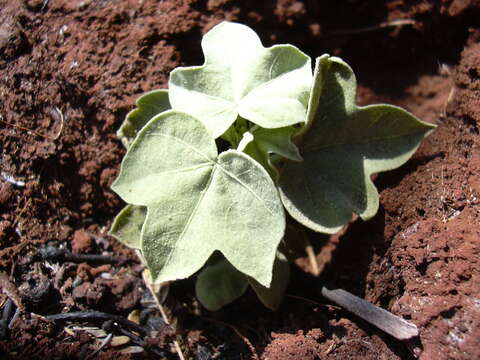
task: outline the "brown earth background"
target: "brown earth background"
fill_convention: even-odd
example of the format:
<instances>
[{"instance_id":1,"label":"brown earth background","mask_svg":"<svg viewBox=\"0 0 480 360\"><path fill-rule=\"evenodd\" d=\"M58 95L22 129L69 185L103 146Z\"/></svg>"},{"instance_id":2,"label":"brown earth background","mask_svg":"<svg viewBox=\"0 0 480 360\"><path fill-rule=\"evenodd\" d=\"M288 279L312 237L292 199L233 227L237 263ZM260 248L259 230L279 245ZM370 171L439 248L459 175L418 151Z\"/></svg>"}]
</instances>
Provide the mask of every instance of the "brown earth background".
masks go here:
<instances>
[{"instance_id":1,"label":"brown earth background","mask_svg":"<svg viewBox=\"0 0 480 360\"><path fill-rule=\"evenodd\" d=\"M266 46L276 43L292 43L314 58L326 52L341 57L352 66L359 80L358 103L388 102L404 107L422 119L437 124L438 128L423 144L412 160L398 170L379 175L375 180L381 194L379 214L369 222L354 220L340 234L330 237L307 233L316 250L321 273L318 278L311 275L308 260L298 259L284 303L275 314L261 306L252 291L217 313L209 313L196 302L191 279L173 284L165 305L176 327L160 326L158 336L147 338L144 348L162 348L168 358L177 358L171 344L176 337L188 359L480 359L480 1L470 0L367 1L221 0L96 0L0 0L0 269L3 273L0 306L6 304L9 280L26 308L0 343L0 357L7 359L76 359L95 358L144 359L157 358L147 349L111 344L93 355L100 343L98 331L72 330L72 325L49 322L37 316L79 310L99 310L119 315L159 321L159 314L147 307L149 301L136 256L106 234L123 202L109 189L125 151L114 134L139 95L150 90L166 87L169 72L178 65L201 65L200 36L222 20L244 22L257 32ZM318 291L323 284L345 289L417 324L420 338L403 344L341 309L327 304ZM104 254L124 257L123 263L104 264L45 260L45 249L68 249L77 254Z\"/></svg>"}]
</instances>

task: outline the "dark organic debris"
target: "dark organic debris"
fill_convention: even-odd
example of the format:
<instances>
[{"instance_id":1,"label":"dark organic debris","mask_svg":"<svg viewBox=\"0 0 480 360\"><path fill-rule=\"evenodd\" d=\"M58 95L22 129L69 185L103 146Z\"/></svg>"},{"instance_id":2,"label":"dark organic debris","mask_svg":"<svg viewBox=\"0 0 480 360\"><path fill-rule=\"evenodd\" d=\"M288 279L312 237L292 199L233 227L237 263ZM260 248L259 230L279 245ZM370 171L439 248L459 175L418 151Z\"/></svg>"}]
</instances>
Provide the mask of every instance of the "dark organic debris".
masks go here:
<instances>
[{"instance_id":1,"label":"dark organic debris","mask_svg":"<svg viewBox=\"0 0 480 360\"><path fill-rule=\"evenodd\" d=\"M69 251L65 249L61 249L50 246L46 246L39 251L44 260L59 262L67 262L67 261L79 263L85 262L90 263L122 263L126 261L126 259L113 256L106 255L88 254L74 254Z\"/></svg>"},{"instance_id":2,"label":"dark organic debris","mask_svg":"<svg viewBox=\"0 0 480 360\"><path fill-rule=\"evenodd\" d=\"M45 316L46 319L53 321L81 321L102 322L111 321L115 322L140 334L141 335L147 335L149 331L146 327L137 324L121 316L97 311L88 311L84 312L77 312L63 313Z\"/></svg>"},{"instance_id":3,"label":"dark organic debris","mask_svg":"<svg viewBox=\"0 0 480 360\"><path fill-rule=\"evenodd\" d=\"M4 339L5 336L7 331L9 320L10 317L13 309L13 301L9 298L8 298L4 306L2 316L0 320L0 340Z\"/></svg>"},{"instance_id":4,"label":"dark organic debris","mask_svg":"<svg viewBox=\"0 0 480 360\"><path fill-rule=\"evenodd\" d=\"M19 309L23 311L24 307L21 296L20 295L16 286L12 283L7 275L3 273L0 273L0 288L14 303Z\"/></svg>"},{"instance_id":5,"label":"dark organic debris","mask_svg":"<svg viewBox=\"0 0 480 360\"><path fill-rule=\"evenodd\" d=\"M164 358L172 358L173 355L154 347L150 347L148 343L142 338L150 334L150 329L144 326L135 323L123 317L118 315L95 311L90 312L78 312L64 313L46 316L44 317L48 320L53 321L84 321L102 323L102 329L109 333L114 333L123 335L129 337L132 342L136 345L143 348L148 352Z\"/></svg>"}]
</instances>

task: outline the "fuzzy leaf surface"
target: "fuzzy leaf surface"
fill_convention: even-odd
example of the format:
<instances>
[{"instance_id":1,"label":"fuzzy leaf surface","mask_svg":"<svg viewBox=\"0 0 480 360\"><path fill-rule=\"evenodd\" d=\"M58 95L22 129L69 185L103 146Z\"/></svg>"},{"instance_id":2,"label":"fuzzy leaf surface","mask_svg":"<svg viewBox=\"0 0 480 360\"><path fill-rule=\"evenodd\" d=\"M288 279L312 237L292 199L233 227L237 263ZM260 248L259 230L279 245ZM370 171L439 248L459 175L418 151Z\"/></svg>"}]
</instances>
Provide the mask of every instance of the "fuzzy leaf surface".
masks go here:
<instances>
[{"instance_id":1,"label":"fuzzy leaf surface","mask_svg":"<svg viewBox=\"0 0 480 360\"><path fill-rule=\"evenodd\" d=\"M269 48L264 48L255 32L247 26L235 23L223 22L212 29L204 36L201 43L205 58L204 64L200 66L177 68L170 74L169 89L170 101L173 109L184 111L201 120L215 138L221 136L235 121L240 116L264 128L278 128L304 122L312 77L310 58L292 45L275 45Z\"/></svg>"},{"instance_id":2,"label":"fuzzy leaf surface","mask_svg":"<svg viewBox=\"0 0 480 360\"><path fill-rule=\"evenodd\" d=\"M109 233L126 246L136 249L141 249L141 230L145 221L147 209L143 206L127 205L120 212L116 217L112 225L112 227Z\"/></svg>"},{"instance_id":3,"label":"fuzzy leaf surface","mask_svg":"<svg viewBox=\"0 0 480 360\"><path fill-rule=\"evenodd\" d=\"M353 211L366 220L376 215L379 204L378 192L371 179L372 174L396 168L406 162L417 149L422 139L432 131L435 126L421 121L403 109L389 105L374 105L359 107L355 104L356 80L353 72L349 66L339 58L325 55L317 59L307 118L307 130L304 134L300 151L304 159L304 162L288 162L282 172L280 180L280 191L282 200L287 210L297 221L314 230L326 233L334 233L350 220Z\"/></svg>"},{"instance_id":4,"label":"fuzzy leaf surface","mask_svg":"<svg viewBox=\"0 0 480 360\"><path fill-rule=\"evenodd\" d=\"M136 108L131 111L127 114L126 118L117 132L117 135L121 140L124 146L128 148L135 138L137 134L146 124L146 123L156 115L171 108L168 96L168 90L164 89L154 90L146 93L136 100Z\"/></svg>"},{"instance_id":5,"label":"fuzzy leaf surface","mask_svg":"<svg viewBox=\"0 0 480 360\"><path fill-rule=\"evenodd\" d=\"M186 113L170 110L155 117L142 129L128 151L122 163L120 175L111 188L130 204L147 206L148 210L142 233L142 250L155 283L185 278L199 270L214 251L219 250L235 268L266 286L270 284L275 253L285 229L285 216L277 189L265 169L248 156L235 150L229 150L218 155L214 139L200 121Z\"/></svg>"}]
</instances>

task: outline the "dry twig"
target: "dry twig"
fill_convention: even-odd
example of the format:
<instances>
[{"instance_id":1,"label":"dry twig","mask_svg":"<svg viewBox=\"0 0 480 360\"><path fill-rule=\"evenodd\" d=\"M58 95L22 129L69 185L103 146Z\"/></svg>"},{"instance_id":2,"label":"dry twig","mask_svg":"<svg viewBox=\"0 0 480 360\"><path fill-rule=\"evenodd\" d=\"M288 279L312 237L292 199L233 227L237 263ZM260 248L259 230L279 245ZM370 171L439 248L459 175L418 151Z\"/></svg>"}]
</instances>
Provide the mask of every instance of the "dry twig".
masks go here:
<instances>
[{"instance_id":1,"label":"dry twig","mask_svg":"<svg viewBox=\"0 0 480 360\"><path fill-rule=\"evenodd\" d=\"M322 38L330 38L334 37L351 35L360 33L376 31L387 28L392 28L401 27L409 25L415 25L416 21L412 19L399 19L385 22L376 25L352 29L339 30L330 32L322 36Z\"/></svg>"},{"instance_id":2,"label":"dry twig","mask_svg":"<svg viewBox=\"0 0 480 360\"><path fill-rule=\"evenodd\" d=\"M148 270L144 270L142 274L144 281L153 297L156 305L160 312L165 323L166 324L172 326L164 310L160 300L159 301L158 293L161 289L154 289L154 285L152 283L150 274ZM184 356L179 343L177 340L174 340L173 343L178 356L180 360L185 360ZM143 258L139 255L140 261Z\"/></svg>"},{"instance_id":3,"label":"dry twig","mask_svg":"<svg viewBox=\"0 0 480 360\"><path fill-rule=\"evenodd\" d=\"M105 255L91 254L74 254L69 251L65 249L60 249L50 246L41 249L40 252L44 260L59 262L74 262L79 263L83 262L98 263L121 263L125 261L125 259L117 257Z\"/></svg>"},{"instance_id":4,"label":"dry twig","mask_svg":"<svg viewBox=\"0 0 480 360\"><path fill-rule=\"evenodd\" d=\"M323 286L321 292L324 297L349 311L394 337L399 340L407 340L412 338L418 336L418 330L415 324L409 322L400 317L395 315L356 296L342 289L329 290Z\"/></svg>"},{"instance_id":5,"label":"dry twig","mask_svg":"<svg viewBox=\"0 0 480 360\"><path fill-rule=\"evenodd\" d=\"M48 138L48 137L33 130L16 124L12 124L8 122L3 120L3 117L0 116L0 122L11 127L16 128L23 131L27 132L27 134L37 136L47 140L52 140Z\"/></svg>"}]
</instances>

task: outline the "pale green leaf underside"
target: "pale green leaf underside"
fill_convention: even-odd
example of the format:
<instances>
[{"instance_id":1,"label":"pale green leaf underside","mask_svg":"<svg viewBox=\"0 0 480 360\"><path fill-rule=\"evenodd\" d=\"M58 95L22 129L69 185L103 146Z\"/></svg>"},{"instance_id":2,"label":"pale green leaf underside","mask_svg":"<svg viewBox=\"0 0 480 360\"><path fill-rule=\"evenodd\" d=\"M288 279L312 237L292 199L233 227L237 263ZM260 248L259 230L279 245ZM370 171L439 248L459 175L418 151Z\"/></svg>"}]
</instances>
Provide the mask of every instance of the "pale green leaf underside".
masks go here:
<instances>
[{"instance_id":1,"label":"pale green leaf underside","mask_svg":"<svg viewBox=\"0 0 480 360\"><path fill-rule=\"evenodd\" d=\"M199 270L214 251L219 250L240 271L254 278L265 286L269 286L276 249L283 235L285 224L285 215L275 186L268 174L257 162L241 152L231 150L218 155L214 140L201 122L187 114L171 110L163 113L150 121L140 132L124 158L119 177L111 187L128 203L149 207L142 233L142 250L154 280L160 282L185 278Z\"/></svg>"},{"instance_id":2,"label":"pale green leaf underside","mask_svg":"<svg viewBox=\"0 0 480 360\"><path fill-rule=\"evenodd\" d=\"M136 100L136 108L131 111L127 114L126 118L117 132L117 135L121 140L124 146L128 148L135 138L137 134L150 119L164 111L168 110L171 108L168 96L168 91L164 89L154 90L146 93Z\"/></svg>"},{"instance_id":3,"label":"pale green leaf underside","mask_svg":"<svg viewBox=\"0 0 480 360\"><path fill-rule=\"evenodd\" d=\"M370 178L372 174L398 167L407 161L417 149L422 139L432 131L433 125L422 122L401 108L388 105L374 105L362 107L355 106L356 79L350 67L339 58L325 55L317 59L307 118L309 129L305 134L300 149L304 162L288 162L282 172L280 182L281 198L288 212L302 224L319 232L334 233L350 220L353 211L364 219L368 219L375 215L379 205L378 192Z\"/></svg>"},{"instance_id":4,"label":"pale green leaf underside","mask_svg":"<svg viewBox=\"0 0 480 360\"><path fill-rule=\"evenodd\" d=\"M291 140L292 136L297 130L294 126L275 129L270 129L258 128L252 131L253 139L245 148L244 152L257 160L269 172L272 179L276 180L278 176L277 170L271 160L271 154L276 154L281 156L281 157L295 161L301 161L302 158L296 145Z\"/></svg>"},{"instance_id":5,"label":"pale green leaf underside","mask_svg":"<svg viewBox=\"0 0 480 360\"><path fill-rule=\"evenodd\" d=\"M126 246L137 249L141 249L141 230L145 221L147 209L143 206L128 205L121 210L121 211L116 217L109 233Z\"/></svg>"},{"instance_id":6,"label":"pale green leaf underside","mask_svg":"<svg viewBox=\"0 0 480 360\"><path fill-rule=\"evenodd\" d=\"M196 295L201 304L207 309L211 311L215 311L232 302L244 294L248 287L248 283L247 276L236 270L224 257L213 264L207 266L199 273L195 286Z\"/></svg>"},{"instance_id":7,"label":"pale green leaf underside","mask_svg":"<svg viewBox=\"0 0 480 360\"><path fill-rule=\"evenodd\" d=\"M170 74L169 93L172 108L188 113L201 120L215 138L221 136L239 116L265 128L277 128L305 122L307 104L312 78L310 58L292 45L276 45L265 49L255 32L248 27L237 23L223 22L212 29L202 38L202 47L206 62L201 66L177 68Z\"/></svg>"}]
</instances>

